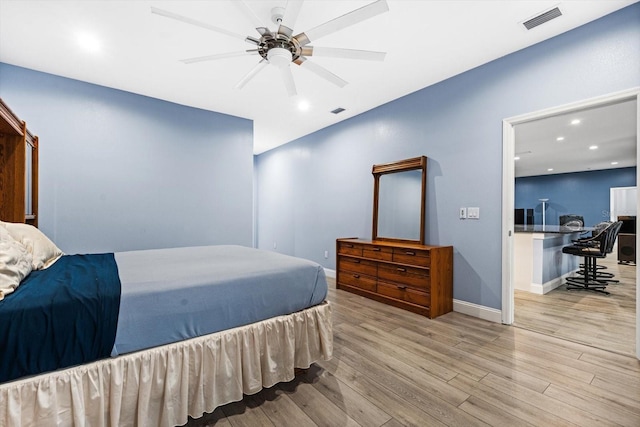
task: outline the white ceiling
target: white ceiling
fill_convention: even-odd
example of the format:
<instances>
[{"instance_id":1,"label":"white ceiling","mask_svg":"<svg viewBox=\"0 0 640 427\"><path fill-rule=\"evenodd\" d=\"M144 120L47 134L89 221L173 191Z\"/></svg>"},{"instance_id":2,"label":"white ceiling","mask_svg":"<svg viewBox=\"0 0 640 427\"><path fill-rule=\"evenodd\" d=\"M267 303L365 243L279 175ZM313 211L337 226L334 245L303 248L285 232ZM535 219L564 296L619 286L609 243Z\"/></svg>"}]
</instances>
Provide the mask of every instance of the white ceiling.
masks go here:
<instances>
[{"instance_id":1,"label":"white ceiling","mask_svg":"<svg viewBox=\"0 0 640 427\"><path fill-rule=\"evenodd\" d=\"M259 36L236 1L163 1L0 0L0 61L11 64L195 107L254 120L254 152L258 154L490 61L562 33L631 4L638 0L553 1L436 1L388 0L389 11L313 42L314 46L385 51L387 55L384 63L322 57L310 59L350 82L345 88L339 88L292 63L298 96L288 98L278 71L272 66L267 67L241 90L232 88L259 60L257 54L186 65L180 59L250 49L254 46L238 39L153 14L149 10L154 6L245 35ZM304 31L370 3L372 0L306 0L302 8L293 34ZM564 15L529 31L524 30L521 22L558 5ZM271 7L287 5L285 0L247 0L257 17L270 24ZM88 52L79 46L77 39L79 32L93 35L101 47L95 52ZM298 104L303 99L311 105L307 111L299 111ZM338 107L346 108L342 114L334 115L329 112Z\"/></svg>"},{"instance_id":2,"label":"white ceiling","mask_svg":"<svg viewBox=\"0 0 640 427\"><path fill-rule=\"evenodd\" d=\"M515 126L516 144L515 177L546 175L582 171L630 167L636 166L637 124L637 102L634 100L567 113L521 124ZM580 120L578 124L572 124L572 120Z\"/></svg>"}]
</instances>

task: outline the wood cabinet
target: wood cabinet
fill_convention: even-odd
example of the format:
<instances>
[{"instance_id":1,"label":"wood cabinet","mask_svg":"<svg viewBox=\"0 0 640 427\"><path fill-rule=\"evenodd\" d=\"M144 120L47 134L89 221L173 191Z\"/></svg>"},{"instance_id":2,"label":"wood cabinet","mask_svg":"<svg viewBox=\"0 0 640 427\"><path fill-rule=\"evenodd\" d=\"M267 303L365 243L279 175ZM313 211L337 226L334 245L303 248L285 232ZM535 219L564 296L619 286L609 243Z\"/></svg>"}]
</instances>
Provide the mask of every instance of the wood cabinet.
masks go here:
<instances>
[{"instance_id":1,"label":"wood cabinet","mask_svg":"<svg viewBox=\"0 0 640 427\"><path fill-rule=\"evenodd\" d=\"M38 137L33 135L27 130L26 123L18 118L0 98L0 220L8 222L22 222L37 226L38 218Z\"/></svg>"},{"instance_id":2,"label":"wood cabinet","mask_svg":"<svg viewBox=\"0 0 640 427\"><path fill-rule=\"evenodd\" d=\"M449 246L433 246L409 243L347 238L336 240L337 274L336 278L337 288L367 297L433 318L453 310L453 293L452 289L453 277L453 248Z\"/></svg>"}]
</instances>

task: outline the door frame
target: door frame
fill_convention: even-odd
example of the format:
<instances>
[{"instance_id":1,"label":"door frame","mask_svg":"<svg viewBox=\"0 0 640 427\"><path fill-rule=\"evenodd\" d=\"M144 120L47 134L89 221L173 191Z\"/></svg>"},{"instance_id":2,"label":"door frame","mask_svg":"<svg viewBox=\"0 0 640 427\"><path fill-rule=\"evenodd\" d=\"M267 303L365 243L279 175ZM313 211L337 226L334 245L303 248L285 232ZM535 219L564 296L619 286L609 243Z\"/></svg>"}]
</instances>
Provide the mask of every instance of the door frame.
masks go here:
<instances>
[{"instance_id":1,"label":"door frame","mask_svg":"<svg viewBox=\"0 0 640 427\"><path fill-rule=\"evenodd\" d=\"M630 89L584 100L508 118L503 120L503 158L502 173L503 177L502 190L502 304L501 315L502 323L510 325L514 320L514 294L513 271L514 250L513 246L515 182L515 168L514 164L515 148L515 129L516 125L557 115L636 99L637 108L636 127L636 157L637 165L640 166L640 149L638 149L640 136L640 87ZM636 356L640 360L640 304L639 267L637 263L636 268ZM636 181L640 183L640 167L637 167ZM636 247L640 247L640 232L636 237ZM638 211L640 214L640 197L638 203Z\"/></svg>"}]
</instances>

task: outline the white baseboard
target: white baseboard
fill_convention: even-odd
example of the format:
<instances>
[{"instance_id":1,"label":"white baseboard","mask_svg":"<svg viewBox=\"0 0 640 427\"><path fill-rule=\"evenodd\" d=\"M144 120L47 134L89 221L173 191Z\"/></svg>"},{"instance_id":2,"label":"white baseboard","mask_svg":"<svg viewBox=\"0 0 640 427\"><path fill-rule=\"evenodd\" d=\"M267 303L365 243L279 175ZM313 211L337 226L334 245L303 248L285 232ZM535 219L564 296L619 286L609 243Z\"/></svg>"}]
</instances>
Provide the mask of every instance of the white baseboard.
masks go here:
<instances>
[{"instance_id":1,"label":"white baseboard","mask_svg":"<svg viewBox=\"0 0 640 427\"><path fill-rule=\"evenodd\" d=\"M560 277L553 280L545 283L542 287L542 294L545 294L561 286L565 282L567 277L574 275L578 270L576 270L565 274Z\"/></svg>"},{"instance_id":2,"label":"white baseboard","mask_svg":"<svg viewBox=\"0 0 640 427\"><path fill-rule=\"evenodd\" d=\"M501 310L496 309L487 307L464 301L453 299L453 311L479 318L485 320L497 323L502 323L502 315Z\"/></svg>"},{"instance_id":3,"label":"white baseboard","mask_svg":"<svg viewBox=\"0 0 640 427\"><path fill-rule=\"evenodd\" d=\"M517 289L536 294L541 295L545 294L555 289L560 286L565 282L567 277L574 275L578 270L574 270L554 279L543 284L530 283L529 287L524 289L520 287Z\"/></svg>"},{"instance_id":4,"label":"white baseboard","mask_svg":"<svg viewBox=\"0 0 640 427\"><path fill-rule=\"evenodd\" d=\"M331 278L336 278L336 271L331 269L325 268L324 269L326 277Z\"/></svg>"}]
</instances>

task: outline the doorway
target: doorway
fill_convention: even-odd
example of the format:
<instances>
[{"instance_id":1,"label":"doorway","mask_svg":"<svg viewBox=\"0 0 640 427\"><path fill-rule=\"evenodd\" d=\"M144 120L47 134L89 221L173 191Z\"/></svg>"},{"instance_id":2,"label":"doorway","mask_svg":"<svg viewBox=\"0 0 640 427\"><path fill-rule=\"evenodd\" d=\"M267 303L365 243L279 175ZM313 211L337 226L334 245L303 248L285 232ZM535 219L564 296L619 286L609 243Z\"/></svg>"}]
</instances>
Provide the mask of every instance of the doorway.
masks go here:
<instances>
[{"instance_id":1,"label":"doorway","mask_svg":"<svg viewBox=\"0 0 640 427\"><path fill-rule=\"evenodd\" d=\"M514 129L517 125L552 117L562 114L581 111L623 102L632 101L636 103L636 165L638 157L638 127L640 110L638 106L640 89L633 89L579 102L535 112L503 120L503 164L502 237L502 312L502 323L513 324L515 311L514 294L514 213L515 169L514 165L516 133ZM635 312L635 354L640 360L640 305L636 303ZM640 288L638 284L638 269L636 265L635 270L636 294L636 301L640 300ZM636 169L636 182L640 181L638 177L638 169ZM638 235L636 235L636 247L638 247Z\"/></svg>"}]
</instances>

